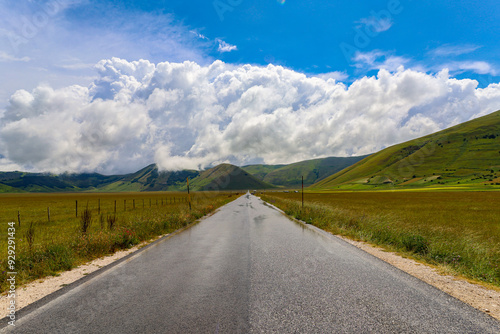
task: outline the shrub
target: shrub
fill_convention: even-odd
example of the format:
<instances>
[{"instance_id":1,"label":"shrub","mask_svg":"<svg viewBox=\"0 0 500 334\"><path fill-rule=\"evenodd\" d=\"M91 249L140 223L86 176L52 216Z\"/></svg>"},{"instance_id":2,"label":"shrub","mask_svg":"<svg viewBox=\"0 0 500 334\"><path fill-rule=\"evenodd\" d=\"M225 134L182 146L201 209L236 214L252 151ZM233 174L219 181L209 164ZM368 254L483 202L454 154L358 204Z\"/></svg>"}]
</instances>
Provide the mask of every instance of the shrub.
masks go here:
<instances>
[{"instance_id":1,"label":"shrub","mask_svg":"<svg viewBox=\"0 0 500 334\"><path fill-rule=\"evenodd\" d=\"M112 231L114 228L115 224L117 220L115 215L111 216L107 216L107 218L108 230Z\"/></svg>"},{"instance_id":2,"label":"shrub","mask_svg":"<svg viewBox=\"0 0 500 334\"><path fill-rule=\"evenodd\" d=\"M92 214L91 210L87 207L82 213L80 221L80 230L82 234L86 234L89 230L92 223Z\"/></svg>"},{"instance_id":3,"label":"shrub","mask_svg":"<svg viewBox=\"0 0 500 334\"><path fill-rule=\"evenodd\" d=\"M31 222L30 225L25 233L25 238L28 244L29 252L30 253L32 253L33 249L34 240L35 236L35 230L33 226L33 222Z\"/></svg>"},{"instance_id":4,"label":"shrub","mask_svg":"<svg viewBox=\"0 0 500 334\"><path fill-rule=\"evenodd\" d=\"M139 243L136 232L131 230L127 228L123 228L120 232L116 237L114 245L118 248L129 248Z\"/></svg>"}]
</instances>

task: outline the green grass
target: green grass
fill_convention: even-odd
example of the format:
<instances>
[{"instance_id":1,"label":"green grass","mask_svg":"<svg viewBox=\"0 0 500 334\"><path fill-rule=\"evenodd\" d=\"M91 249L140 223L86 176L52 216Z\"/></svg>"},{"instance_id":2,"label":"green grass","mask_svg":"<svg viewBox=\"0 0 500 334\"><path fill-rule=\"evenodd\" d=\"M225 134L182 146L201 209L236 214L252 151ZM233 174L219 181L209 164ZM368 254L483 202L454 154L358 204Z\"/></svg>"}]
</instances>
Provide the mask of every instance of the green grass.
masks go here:
<instances>
[{"instance_id":1,"label":"green grass","mask_svg":"<svg viewBox=\"0 0 500 334\"><path fill-rule=\"evenodd\" d=\"M2 228L0 232L0 247L1 257L0 289L3 293L6 288L6 274L9 270L7 259L8 222L16 222L16 260L15 269L18 273L16 279L17 284L22 284L75 267L86 262L121 249L125 249L159 235L172 232L189 224L237 197L229 193L217 192L191 194L192 209L190 212L186 193L173 193L158 192L154 193L106 193L84 194L80 193L64 194L0 194L0 216ZM91 215L91 223L86 233L82 233L82 216L86 208ZM32 225L34 234L32 246L27 235ZM110 228L108 221L116 218L114 226ZM21 216L21 227L17 222L18 210ZM50 223L46 211L50 206ZM76 213L76 201L78 201L78 217Z\"/></svg>"},{"instance_id":2,"label":"green grass","mask_svg":"<svg viewBox=\"0 0 500 334\"><path fill-rule=\"evenodd\" d=\"M263 199L283 209L287 214L330 232L373 243L440 267L445 271L472 279L500 286L500 205L500 192L468 192L454 191L448 192L394 191L361 192L306 193L304 211L301 207L300 194L266 192Z\"/></svg>"}]
</instances>

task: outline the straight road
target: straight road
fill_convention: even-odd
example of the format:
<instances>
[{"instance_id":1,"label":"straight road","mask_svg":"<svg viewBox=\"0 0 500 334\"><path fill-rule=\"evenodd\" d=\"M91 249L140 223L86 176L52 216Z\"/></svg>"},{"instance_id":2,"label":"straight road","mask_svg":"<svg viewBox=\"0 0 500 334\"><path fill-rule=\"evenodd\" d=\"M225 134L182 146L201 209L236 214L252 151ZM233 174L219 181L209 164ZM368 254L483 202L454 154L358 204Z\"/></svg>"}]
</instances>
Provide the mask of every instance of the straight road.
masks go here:
<instances>
[{"instance_id":1,"label":"straight road","mask_svg":"<svg viewBox=\"0 0 500 334\"><path fill-rule=\"evenodd\" d=\"M290 333L500 333L500 322L333 236L292 221L254 196L247 194L222 208L215 214L189 229L155 244L116 266L97 275L36 309L20 313L14 331L21 333Z\"/></svg>"}]
</instances>

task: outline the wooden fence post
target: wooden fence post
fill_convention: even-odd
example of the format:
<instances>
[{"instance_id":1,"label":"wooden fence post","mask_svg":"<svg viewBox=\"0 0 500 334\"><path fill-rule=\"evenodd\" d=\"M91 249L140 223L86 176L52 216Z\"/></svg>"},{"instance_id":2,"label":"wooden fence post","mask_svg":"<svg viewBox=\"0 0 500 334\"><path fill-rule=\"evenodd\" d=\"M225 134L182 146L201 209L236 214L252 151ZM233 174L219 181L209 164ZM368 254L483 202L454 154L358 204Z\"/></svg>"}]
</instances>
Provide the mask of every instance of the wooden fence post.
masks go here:
<instances>
[{"instance_id":1,"label":"wooden fence post","mask_svg":"<svg viewBox=\"0 0 500 334\"><path fill-rule=\"evenodd\" d=\"M50 224L50 207L47 207L48 221Z\"/></svg>"},{"instance_id":2,"label":"wooden fence post","mask_svg":"<svg viewBox=\"0 0 500 334\"><path fill-rule=\"evenodd\" d=\"M79 201L75 200L75 215L77 219L78 217L78 202Z\"/></svg>"},{"instance_id":3,"label":"wooden fence post","mask_svg":"<svg viewBox=\"0 0 500 334\"><path fill-rule=\"evenodd\" d=\"M302 178L302 194L301 192L302 198L302 212L304 208L304 186L303 175Z\"/></svg>"},{"instance_id":4,"label":"wooden fence post","mask_svg":"<svg viewBox=\"0 0 500 334\"><path fill-rule=\"evenodd\" d=\"M21 226L20 211L19 212L18 210L18 224L20 228Z\"/></svg>"}]
</instances>

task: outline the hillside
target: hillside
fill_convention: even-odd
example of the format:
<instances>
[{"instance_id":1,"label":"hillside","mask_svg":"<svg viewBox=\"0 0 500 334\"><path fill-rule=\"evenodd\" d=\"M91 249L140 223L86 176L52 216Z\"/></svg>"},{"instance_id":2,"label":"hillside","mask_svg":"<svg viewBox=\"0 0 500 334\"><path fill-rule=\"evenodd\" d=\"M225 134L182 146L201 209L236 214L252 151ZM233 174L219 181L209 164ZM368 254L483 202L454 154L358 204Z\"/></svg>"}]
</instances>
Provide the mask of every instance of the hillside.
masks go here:
<instances>
[{"instance_id":1,"label":"hillside","mask_svg":"<svg viewBox=\"0 0 500 334\"><path fill-rule=\"evenodd\" d=\"M273 165L257 164L255 165L249 165L241 167L243 169L260 180L264 180L265 176L275 170L283 167L288 165Z\"/></svg>"},{"instance_id":2,"label":"hillside","mask_svg":"<svg viewBox=\"0 0 500 334\"><path fill-rule=\"evenodd\" d=\"M95 173L87 174L72 174L66 173L59 175L55 175L43 173L7 172L0 172L0 192L67 192L90 191L116 192L125 191L154 191L177 190L185 185L187 177L192 178L199 176L200 172L188 170L180 171L159 172L155 164L146 167L137 172L123 175L112 175L108 176Z\"/></svg>"},{"instance_id":3,"label":"hillside","mask_svg":"<svg viewBox=\"0 0 500 334\"><path fill-rule=\"evenodd\" d=\"M0 172L0 190L3 192L40 192L63 191L72 191L78 188L71 183L61 180L58 176L49 174L39 173L11 172Z\"/></svg>"},{"instance_id":4,"label":"hillside","mask_svg":"<svg viewBox=\"0 0 500 334\"><path fill-rule=\"evenodd\" d=\"M365 155L360 157L333 157L303 161L286 165L253 165L241 167L245 170L267 183L288 188L296 188L301 186L302 180L302 176L304 176L304 185L309 186L365 158Z\"/></svg>"},{"instance_id":5,"label":"hillside","mask_svg":"<svg viewBox=\"0 0 500 334\"><path fill-rule=\"evenodd\" d=\"M186 191L186 178L190 179L192 190L239 190L273 188L273 186L262 181L236 166L225 164L220 165L202 172L192 170L172 171L159 171L156 165L152 164L134 173L122 175L115 175L107 176L95 173L89 174L71 174L67 173L59 175L40 173L10 172L0 172L0 192L77 192L81 191L92 192L96 191L105 192L156 191Z\"/></svg>"},{"instance_id":6,"label":"hillside","mask_svg":"<svg viewBox=\"0 0 500 334\"><path fill-rule=\"evenodd\" d=\"M349 167L314 184L311 189L371 189L426 187L462 187L464 184L483 187L500 185L500 110L493 113L455 126L427 136L389 147L364 159Z\"/></svg>"},{"instance_id":7,"label":"hillside","mask_svg":"<svg viewBox=\"0 0 500 334\"><path fill-rule=\"evenodd\" d=\"M198 176L200 172L192 170L172 171L162 171L160 172L155 164L152 164L134 173L125 175L120 178L116 181L107 185L98 188L99 191L119 192L122 191L157 191L178 190L184 186L186 182L186 178L194 178Z\"/></svg>"},{"instance_id":8,"label":"hillside","mask_svg":"<svg viewBox=\"0 0 500 334\"><path fill-rule=\"evenodd\" d=\"M242 190L263 189L274 188L274 186L258 179L246 171L236 166L228 164L222 164L212 168L201 172L199 176L190 181L190 185L191 189L196 191L207 190Z\"/></svg>"}]
</instances>

